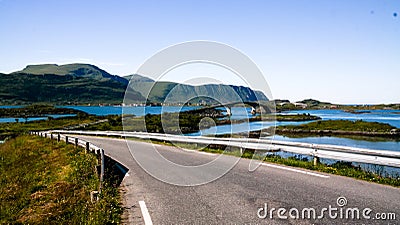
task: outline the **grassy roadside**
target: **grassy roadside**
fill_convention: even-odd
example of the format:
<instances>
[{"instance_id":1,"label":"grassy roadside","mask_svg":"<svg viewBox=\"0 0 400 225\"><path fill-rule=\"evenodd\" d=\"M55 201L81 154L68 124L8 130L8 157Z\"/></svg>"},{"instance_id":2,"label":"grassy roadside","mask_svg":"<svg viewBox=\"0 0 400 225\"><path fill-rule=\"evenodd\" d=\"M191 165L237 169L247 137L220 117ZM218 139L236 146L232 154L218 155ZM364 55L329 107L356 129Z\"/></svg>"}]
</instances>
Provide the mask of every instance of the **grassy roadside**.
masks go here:
<instances>
[{"instance_id":1,"label":"grassy roadside","mask_svg":"<svg viewBox=\"0 0 400 225\"><path fill-rule=\"evenodd\" d=\"M266 162L307 169L331 174L349 177L357 179L381 184L390 185L396 187L400 187L400 174L388 174L382 171L382 167L374 165L372 170L366 171L359 167L354 165L350 162L340 161L330 164L320 163L316 166L314 166L313 161L300 155L296 155L291 157L285 158L275 154L270 154L266 156L256 155L255 159L261 160ZM241 156L239 148L231 148L224 152L225 146L215 146L202 148L194 144L180 143L174 143L159 141L152 141L132 138L132 140L147 142L164 145L180 147L186 149L221 154L231 155L237 157L252 159L254 154L254 150L246 150Z\"/></svg>"},{"instance_id":2,"label":"grassy roadside","mask_svg":"<svg viewBox=\"0 0 400 225\"><path fill-rule=\"evenodd\" d=\"M100 199L97 203L90 203L90 191L98 189L99 181L96 169L97 160L95 155L85 153L83 149L51 140L32 136L20 136L0 145L0 224L50 224L111 224L120 222L121 209L118 203L119 198L117 189L106 183Z\"/></svg>"}]
</instances>

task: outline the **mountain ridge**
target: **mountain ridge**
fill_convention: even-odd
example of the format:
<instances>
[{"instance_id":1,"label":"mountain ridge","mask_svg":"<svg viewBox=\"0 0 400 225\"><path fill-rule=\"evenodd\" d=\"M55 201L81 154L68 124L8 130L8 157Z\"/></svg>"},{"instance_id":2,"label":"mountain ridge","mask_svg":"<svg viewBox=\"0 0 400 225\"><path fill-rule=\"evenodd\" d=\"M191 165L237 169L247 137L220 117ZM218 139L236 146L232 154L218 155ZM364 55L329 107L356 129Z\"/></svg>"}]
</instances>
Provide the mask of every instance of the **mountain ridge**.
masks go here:
<instances>
[{"instance_id":1,"label":"mountain ridge","mask_svg":"<svg viewBox=\"0 0 400 225\"><path fill-rule=\"evenodd\" d=\"M142 75L134 74L123 77L117 75L113 75L95 65L78 63L61 65L51 64L28 65L22 70L6 74L0 73L0 105L12 105L38 103L65 104L121 104L127 93L131 103L164 103L164 101L170 101L167 103L185 103L189 99L198 96L209 96L218 98L224 101L245 101L268 100L262 92L254 91L248 87L220 84L209 84L196 86L164 81L160 82L156 82L152 79Z\"/></svg>"},{"instance_id":2,"label":"mountain ridge","mask_svg":"<svg viewBox=\"0 0 400 225\"><path fill-rule=\"evenodd\" d=\"M14 72L12 73L23 73L37 75L44 75L49 74L63 76L67 75L84 76L95 76L98 78L112 79L124 83L128 83L126 79L117 75L113 75L102 69L96 66L91 64L77 63L70 64L66 64L62 65L54 64L47 64L27 65L23 70Z\"/></svg>"}]
</instances>

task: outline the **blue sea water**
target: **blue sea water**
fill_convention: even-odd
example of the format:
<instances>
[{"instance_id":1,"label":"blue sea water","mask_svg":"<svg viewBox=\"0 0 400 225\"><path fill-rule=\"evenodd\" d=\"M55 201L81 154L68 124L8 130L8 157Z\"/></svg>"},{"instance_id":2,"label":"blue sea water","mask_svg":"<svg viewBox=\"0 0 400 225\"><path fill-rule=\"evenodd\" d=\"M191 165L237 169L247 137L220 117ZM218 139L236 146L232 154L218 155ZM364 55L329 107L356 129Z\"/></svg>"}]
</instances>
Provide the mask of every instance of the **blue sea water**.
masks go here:
<instances>
[{"instance_id":1,"label":"blue sea water","mask_svg":"<svg viewBox=\"0 0 400 225\"><path fill-rule=\"evenodd\" d=\"M322 120L339 120L341 119L346 120L350 120L354 121L357 120L361 120L369 122L374 122L387 123L400 129L400 114L400 110L369 110L368 109L369 113L355 114L347 112L340 110L299 110L295 111L284 112L281 114L300 114L307 113L318 116L322 118Z\"/></svg>"}]
</instances>

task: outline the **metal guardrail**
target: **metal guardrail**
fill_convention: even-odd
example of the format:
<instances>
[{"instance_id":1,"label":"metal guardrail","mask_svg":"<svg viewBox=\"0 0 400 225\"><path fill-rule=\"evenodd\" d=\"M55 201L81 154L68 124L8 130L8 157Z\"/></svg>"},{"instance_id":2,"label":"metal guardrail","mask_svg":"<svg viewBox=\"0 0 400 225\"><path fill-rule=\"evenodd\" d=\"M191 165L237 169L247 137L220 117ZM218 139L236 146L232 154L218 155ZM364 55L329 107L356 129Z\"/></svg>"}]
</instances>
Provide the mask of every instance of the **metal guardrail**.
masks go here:
<instances>
[{"instance_id":1,"label":"metal guardrail","mask_svg":"<svg viewBox=\"0 0 400 225\"><path fill-rule=\"evenodd\" d=\"M266 152L272 152L281 151L311 156L314 157L314 164L318 163L320 158L372 164L395 167L400 167L400 151L377 150L351 147L334 145L314 144L294 142L289 142L263 139L241 138L218 138L198 136L194 137L177 135L155 133L137 132L111 131L76 131L54 130L53 133L75 134L86 135L111 136L126 138L133 137L131 138L150 139L164 141L198 144L209 144L236 147L240 148L241 152L246 149L251 149Z\"/></svg>"},{"instance_id":2,"label":"metal guardrail","mask_svg":"<svg viewBox=\"0 0 400 225\"><path fill-rule=\"evenodd\" d=\"M66 135L64 135L60 133L55 134L51 132L37 132L33 131L29 134L57 140L58 142L63 141L64 141L68 144L72 144L78 147L78 146L82 147L87 150L86 151L86 152L90 152L95 154L97 155L99 159L100 171L100 177L99 192L95 191L91 193L92 202L94 198L98 199L98 194L101 193L104 181L105 163L105 158L104 149L101 148L87 141L74 137L70 137Z\"/></svg>"}]
</instances>

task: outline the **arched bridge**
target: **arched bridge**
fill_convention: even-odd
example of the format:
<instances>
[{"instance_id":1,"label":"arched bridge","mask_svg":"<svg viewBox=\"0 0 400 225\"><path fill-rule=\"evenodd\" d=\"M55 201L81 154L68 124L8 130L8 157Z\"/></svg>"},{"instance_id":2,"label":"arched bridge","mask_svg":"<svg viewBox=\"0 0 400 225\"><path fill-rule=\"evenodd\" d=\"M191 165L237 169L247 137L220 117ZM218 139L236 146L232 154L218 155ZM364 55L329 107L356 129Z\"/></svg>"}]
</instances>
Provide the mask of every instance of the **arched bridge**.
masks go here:
<instances>
[{"instance_id":1,"label":"arched bridge","mask_svg":"<svg viewBox=\"0 0 400 225\"><path fill-rule=\"evenodd\" d=\"M230 103L222 104L218 104L207 107L205 108L213 108L211 109L220 108L225 108L226 111L228 116L231 116L232 114L231 108L237 105L248 106L252 107L252 109L251 114L270 113L271 113L274 107L273 103L269 103L251 102L232 102Z\"/></svg>"}]
</instances>

